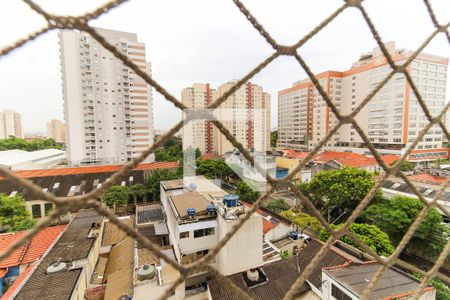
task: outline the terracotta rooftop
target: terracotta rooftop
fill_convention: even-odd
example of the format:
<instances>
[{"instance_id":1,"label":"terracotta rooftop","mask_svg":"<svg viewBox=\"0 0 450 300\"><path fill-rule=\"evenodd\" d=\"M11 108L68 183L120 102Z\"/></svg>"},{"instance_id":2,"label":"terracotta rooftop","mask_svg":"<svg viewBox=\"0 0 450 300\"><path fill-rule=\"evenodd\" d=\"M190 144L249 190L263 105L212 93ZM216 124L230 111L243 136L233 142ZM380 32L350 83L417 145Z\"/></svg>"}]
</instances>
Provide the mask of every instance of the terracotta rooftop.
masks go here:
<instances>
[{"instance_id":1,"label":"terracotta rooftop","mask_svg":"<svg viewBox=\"0 0 450 300\"><path fill-rule=\"evenodd\" d=\"M438 184L443 184L447 179L448 178L437 176L436 176L426 173L422 173L424 174L419 174L408 176L409 179L414 181L418 181L427 183Z\"/></svg>"},{"instance_id":2,"label":"terracotta rooftop","mask_svg":"<svg viewBox=\"0 0 450 300\"><path fill-rule=\"evenodd\" d=\"M12 172L16 175L23 178L38 177L56 176L65 175L82 174L101 173L115 172L121 169L124 165L105 165L101 166L91 166L79 167L57 168L51 169L29 170L24 170ZM139 165L133 170L152 170L164 168L178 168L178 162L154 162L152 163L143 163Z\"/></svg>"},{"instance_id":3,"label":"terracotta rooftop","mask_svg":"<svg viewBox=\"0 0 450 300\"><path fill-rule=\"evenodd\" d=\"M202 160L214 160L223 159L223 156L217 154L211 153L205 153L207 154L203 154L201 157Z\"/></svg>"},{"instance_id":4,"label":"terracotta rooftop","mask_svg":"<svg viewBox=\"0 0 450 300\"><path fill-rule=\"evenodd\" d=\"M66 227L66 225L59 225L57 226L47 227L39 232L30 242L25 244L15 251L8 257L0 262L0 268L4 268L16 266L33 262L39 259L52 244L59 235ZM0 234L0 249L6 249L16 242L25 235L28 231L18 231L20 232Z\"/></svg>"},{"instance_id":5,"label":"terracotta rooftop","mask_svg":"<svg viewBox=\"0 0 450 300\"><path fill-rule=\"evenodd\" d=\"M11 298L14 293L22 284L28 276L32 270L33 268L32 264L31 266L30 264L16 279L14 282L0 298L0 300L7 300L11 299Z\"/></svg>"},{"instance_id":6,"label":"terracotta rooftop","mask_svg":"<svg viewBox=\"0 0 450 300\"><path fill-rule=\"evenodd\" d=\"M26 281L15 297L16 300L40 299L44 300L63 299L68 299L70 298L84 268L82 268L47 274L46 270L52 264L59 260L66 262L70 262L75 260L86 259L95 243L95 239L87 237L93 223L99 223L103 219L93 210L82 210L77 213L61 236L55 244Z\"/></svg>"},{"instance_id":7,"label":"terracotta rooftop","mask_svg":"<svg viewBox=\"0 0 450 300\"><path fill-rule=\"evenodd\" d=\"M317 163L326 163L333 160L337 162L342 165L356 167L365 167L379 165L375 158L360 154L349 152L328 151L324 151L320 153L315 155L311 160ZM292 158L304 159L308 154L308 152L299 152L295 150L289 149L290 150L284 150L285 157ZM385 163L389 165L400 158L400 156L394 155L386 155L381 157Z\"/></svg>"}]
</instances>

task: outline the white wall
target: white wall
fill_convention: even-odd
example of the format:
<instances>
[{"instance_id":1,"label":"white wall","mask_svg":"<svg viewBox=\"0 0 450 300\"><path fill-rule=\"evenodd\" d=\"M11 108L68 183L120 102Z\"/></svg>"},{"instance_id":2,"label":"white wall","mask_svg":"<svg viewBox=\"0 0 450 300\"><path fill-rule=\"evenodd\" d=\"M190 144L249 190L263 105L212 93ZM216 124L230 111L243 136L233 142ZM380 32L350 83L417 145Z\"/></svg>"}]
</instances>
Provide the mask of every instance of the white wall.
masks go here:
<instances>
[{"instance_id":1,"label":"white wall","mask_svg":"<svg viewBox=\"0 0 450 300\"><path fill-rule=\"evenodd\" d=\"M85 158L84 127L82 123L84 119L83 112L83 108L81 84L80 69L79 44L79 33L72 30L64 30L60 32L60 46L63 84L64 108L65 119L66 127L67 153L69 161L74 162L79 162Z\"/></svg>"},{"instance_id":2,"label":"white wall","mask_svg":"<svg viewBox=\"0 0 450 300\"><path fill-rule=\"evenodd\" d=\"M260 215L252 215L228 242L219 253L218 260L219 271L226 276L255 267L263 265L262 254L262 246L263 242L262 229L262 219ZM232 228L234 224L236 224L237 220L226 220L219 216L219 240L222 240L225 236Z\"/></svg>"}]
</instances>

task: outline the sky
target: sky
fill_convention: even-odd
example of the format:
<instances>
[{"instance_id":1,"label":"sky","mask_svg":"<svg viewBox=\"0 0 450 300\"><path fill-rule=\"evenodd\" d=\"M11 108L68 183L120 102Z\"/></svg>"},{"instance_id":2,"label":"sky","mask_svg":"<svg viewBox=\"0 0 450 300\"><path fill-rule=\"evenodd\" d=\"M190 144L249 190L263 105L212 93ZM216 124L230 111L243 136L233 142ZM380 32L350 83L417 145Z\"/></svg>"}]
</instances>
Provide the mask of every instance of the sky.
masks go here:
<instances>
[{"instance_id":1,"label":"sky","mask_svg":"<svg viewBox=\"0 0 450 300\"><path fill-rule=\"evenodd\" d=\"M196 82L209 83L214 87L233 79L239 79L273 53L272 49L251 25L231 0L166 0L162 1L132 0L89 23L94 26L137 33L139 42L146 43L146 59L152 63L152 77L179 100L182 89ZM57 31L51 31L0 59L0 110L8 108L22 113L25 132L46 132L46 122L53 118L63 119L63 104ZM361 53L370 51L377 45L358 9L349 8L297 51L315 73L329 70L346 71ZM280 0L276 1L260 0L242 1L278 43L289 45L296 42L340 6L343 1L333 0ZM384 42L395 41L398 48L415 50L434 29L422 0L367 0L363 2ZM45 20L31 10L23 2L15 0L3 0L0 12L0 49L8 46L45 25ZM299 64L292 57L279 57L250 81L261 86L271 95L271 129L277 126L277 92L306 77ZM65 15L77 15L93 9L106 1L52 0L34 1L51 13ZM156 129L167 130L178 121L181 115L174 106L153 90L154 124ZM444 35L440 34L425 48L424 52L449 57L450 47ZM450 21L450 0L431 0L437 16L442 24Z\"/></svg>"}]
</instances>

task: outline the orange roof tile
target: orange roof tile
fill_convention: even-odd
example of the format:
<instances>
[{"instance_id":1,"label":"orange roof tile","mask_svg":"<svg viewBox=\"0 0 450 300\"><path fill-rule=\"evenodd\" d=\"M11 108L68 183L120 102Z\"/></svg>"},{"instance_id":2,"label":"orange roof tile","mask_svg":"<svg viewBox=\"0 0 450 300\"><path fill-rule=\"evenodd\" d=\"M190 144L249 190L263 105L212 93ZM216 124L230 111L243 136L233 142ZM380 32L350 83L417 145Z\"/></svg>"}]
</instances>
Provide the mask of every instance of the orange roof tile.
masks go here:
<instances>
[{"instance_id":1,"label":"orange roof tile","mask_svg":"<svg viewBox=\"0 0 450 300\"><path fill-rule=\"evenodd\" d=\"M385 155L381 156L381 157L383 161L384 161L387 166L391 165L396 161L400 159L401 157L397 155Z\"/></svg>"},{"instance_id":2,"label":"orange roof tile","mask_svg":"<svg viewBox=\"0 0 450 300\"><path fill-rule=\"evenodd\" d=\"M0 261L0 268L5 268L30 263L39 259L59 235L66 227L66 225L59 225L57 226L48 227L42 230L29 242L15 250L10 256ZM28 231L18 231L20 232L0 234L0 249L6 249L16 242L25 235Z\"/></svg>"},{"instance_id":3,"label":"orange roof tile","mask_svg":"<svg viewBox=\"0 0 450 300\"><path fill-rule=\"evenodd\" d=\"M409 179L414 181L418 181L427 183L440 184L444 183L446 180L446 178L444 177L435 176L427 173L422 173L424 174L419 174L408 176Z\"/></svg>"},{"instance_id":4,"label":"orange roof tile","mask_svg":"<svg viewBox=\"0 0 450 300\"><path fill-rule=\"evenodd\" d=\"M263 233L265 234L277 226L277 224L275 224L269 221L264 218L263 219Z\"/></svg>"},{"instance_id":5,"label":"orange roof tile","mask_svg":"<svg viewBox=\"0 0 450 300\"><path fill-rule=\"evenodd\" d=\"M82 174L95 173L103 173L114 172L120 170L124 165L104 165L102 166L92 166L80 167L58 168L51 169L29 170L24 170L12 172L16 175L23 178L38 177L54 176L63 175ZM154 162L152 163L143 163L138 165L134 170L150 170L161 169L178 168L178 162Z\"/></svg>"},{"instance_id":6,"label":"orange roof tile","mask_svg":"<svg viewBox=\"0 0 450 300\"><path fill-rule=\"evenodd\" d=\"M292 158L303 159L308 155L308 152L301 152L291 149L286 149L288 150L283 150L284 156L288 158Z\"/></svg>"},{"instance_id":7,"label":"orange roof tile","mask_svg":"<svg viewBox=\"0 0 450 300\"><path fill-rule=\"evenodd\" d=\"M223 156L213 153L205 153L207 154L203 154L201 157L202 160L209 160L222 159L223 157Z\"/></svg>"},{"instance_id":8,"label":"orange roof tile","mask_svg":"<svg viewBox=\"0 0 450 300\"><path fill-rule=\"evenodd\" d=\"M29 273L32 271L33 267L32 265L29 265L16 279L14 282L0 298L0 300L7 300L11 299L11 298L14 293L21 285L26 279L27 278Z\"/></svg>"},{"instance_id":9,"label":"orange roof tile","mask_svg":"<svg viewBox=\"0 0 450 300\"><path fill-rule=\"evenodd\" d=\"M7 268L3 268L1 269L0 270L0 279L4 277L8 272L8 269Z\"/></svg>"}]
</instances>

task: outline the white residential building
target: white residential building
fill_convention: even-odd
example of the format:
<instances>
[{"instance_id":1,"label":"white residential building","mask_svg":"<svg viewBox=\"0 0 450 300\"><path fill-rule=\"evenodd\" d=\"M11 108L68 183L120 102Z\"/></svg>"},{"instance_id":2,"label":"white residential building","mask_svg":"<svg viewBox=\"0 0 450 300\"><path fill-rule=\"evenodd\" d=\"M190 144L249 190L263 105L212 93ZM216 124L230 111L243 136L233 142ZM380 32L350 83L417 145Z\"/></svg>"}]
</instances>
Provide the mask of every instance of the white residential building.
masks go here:
<instances>
[{"instance_id":1,"label":"white residential building","mask_svg":"<svg viewBox=\"0 0 450 300\"><path fill-rule=\"evenodd\" d=\"M400 155L416 138L421 130L428 123L415 95L403 74L397 73L387 83L357 115L355 119L365 132L375 147L384 153ZM300 150L311 150L337 124L338 120L309 79L305 79L278 93L279 103L279 138L278 147ZM379 47L370 52L363 54L358 61L354 63L350 69L342 72L336 71L328 71L315 75L340 112L345 115L349 115L386 76L391 70ZM432 115L438 115L446 103L445 99L448 58L422 53L417 56L408 68L413 79L416 83ZM351 124L344 124L323 147L328 150L343 151L348 150L358 152L368 151L365 143ZM432 158L442 153L442 129L437 125L432 127L419 143L411 155L425 153ZM384 44L397 64L403 64L414 52L395 48L394 41Z\"/></svg>"},{"instance_id":2,"label":"white residential building","mask_svg":"<svg viewBox=\"0 0 450 300\"><path fill-rule=\"evenodd\" d=\"M153 142L153 125L151 88L129 68L86 33L70 30L64 30L59 33L63 87L65 121L66 121L67 148L68 158L72 165L124 163L130 161ZM150 64L146 62L145 53L145 45L139 42L136 34L97 28L98 33L123 53L127 55L136 65L150 73ZM153 156L148 156L147 161L153 160Z\"/></svg>"},{"instance_id":3,"label":"white residential building","mask_svg":"<svg viewBox=\"0 0 450 300\"><path fill-rule=\"evenodd\" d=\"M22 116L21 114L9 109L5 109L2 111L0 111L0 139L8 138L8 137L12 136L20 138L24 137L23 133Z\"/></svg>"},{"instance_id":4,"label":"white residential building","mask_svg":"<svg viewBox=\"0 0 450 300\"><path fill-rule=\"evenodd\" d=\"M64 142L65 140L65 127L64 122L61 121L56 119L52 119L51 121L47 123L47 137L52 138L57 142Z\"/></svg>"}]
</instances>

